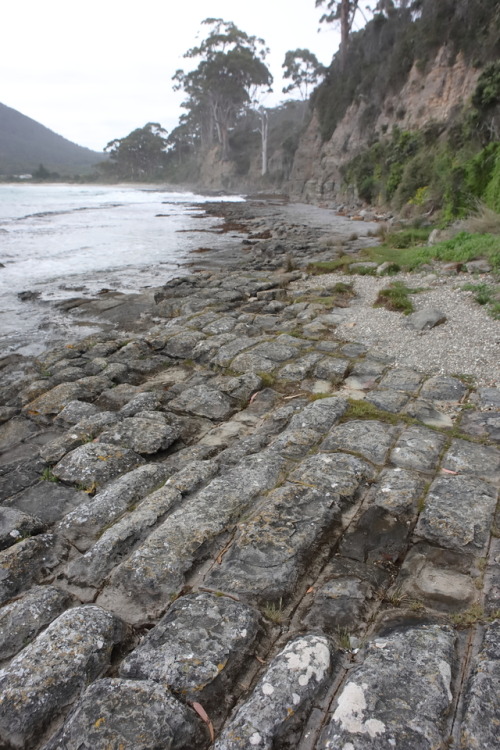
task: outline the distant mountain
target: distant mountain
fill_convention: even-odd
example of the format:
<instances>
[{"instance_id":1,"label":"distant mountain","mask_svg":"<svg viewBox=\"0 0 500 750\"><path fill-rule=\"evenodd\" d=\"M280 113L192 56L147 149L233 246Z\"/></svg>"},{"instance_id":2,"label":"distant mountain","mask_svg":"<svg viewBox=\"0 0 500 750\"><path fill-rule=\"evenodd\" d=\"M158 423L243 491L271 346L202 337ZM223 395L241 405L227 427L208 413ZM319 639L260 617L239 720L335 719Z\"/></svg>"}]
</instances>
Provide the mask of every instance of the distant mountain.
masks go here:
<instances>
[{"instance_id":1,"label":"distant mountain","mask_svg":"<svg viewBox=\"0 0 500 750\"><path fill-rule=\"evenodd\" d=\"M90 172L95 164L106 159L105 155L77 145L16 110L0 103L0 175L14 175L33 172L42 164L47 170L58 172L62 175L84 174Z\"/></svg>"}]
</instances>

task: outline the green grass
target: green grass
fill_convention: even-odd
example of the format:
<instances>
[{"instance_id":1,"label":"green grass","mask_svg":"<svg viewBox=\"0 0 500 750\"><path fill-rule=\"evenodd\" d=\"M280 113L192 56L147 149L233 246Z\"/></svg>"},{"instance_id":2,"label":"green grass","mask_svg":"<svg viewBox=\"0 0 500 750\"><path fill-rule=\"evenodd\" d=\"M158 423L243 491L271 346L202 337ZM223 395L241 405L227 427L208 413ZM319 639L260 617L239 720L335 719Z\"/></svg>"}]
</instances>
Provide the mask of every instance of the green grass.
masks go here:
<instances>
[{"instance_id":1,"label":"green grass","mask_svg":"<svg viewBox=\"0 0 500 750\"><path fill-rule=\"evenodd\" d=\"M41 479L47 481L54 482L58 482L59 480L53 473L51 469L47 467L43 471L41 475Z\"/></svg>"},{"instance_id":2,"label":"green grass","mask_svg":"<svg viewBox=\"0 0 500 750\"><path fill-rule=\"evenodd\" d=\"M389 310L393 311L402 312L407 315L413 312L414 308L409 295L423 291L423 288L413 288L407 287L403 282L392 282L389 286L380 291L373 307L384 307Z\"/></svg>"},{"instance_id":3,"label":"green grass","mask_svg":"<svg viewBox=\"0 0 500 750\"><path fill-rule=\"evenodd\" d=\"M465 291L470 291L474 292L474 299L479 305L486 306L489 314L496 319L500 319L500 302L498 299L498 294L500 290L499 286L493 286L483 282L475 283L468 282L460 288Z\"/></svg>"},{"instance_id":4,"label":"green grass","mask_svg":"<svg viewBox=\"0 0 500 750\"><path fill-rule=\"evenodd\" d=\"M307 267L307 272L313 275L318 275L331 273L340 270L345 271L347 268L354 260L352 256L340 256L342 257L329 261L321 261L310 263Z\"/></svg>"},{"instance_id":5,"label":"green grass","mask_svg":"<svg viewBox=\"0 0 500 750\"><path fill-rule=\"evenodd\" d=\"M430 227L426 228L414 228L416 227L388 233L384 236L382 236L383 244L387 247L399 249L405 249L417 246L420 246L427 241L429 236L432 231Z\"/></svg>"},{"instance_id":6,"label":"green grass","mask_svg":"<svg viewBox=\"0 0 500 750\"><path fill-rule=\"evenodd\" d=\"M500 271L500 241L498 237L492 234L470 234L466 232L461 232L452 239L430 246L420 246L404 248L391 247L385 244L367 249L367 254L370 259L381 263L386 261L400 265L403 270L413 271L421 265L436 260L440 261L465 263L469 261L485 257L495 271Z\"/></svg>"}]
</instances>

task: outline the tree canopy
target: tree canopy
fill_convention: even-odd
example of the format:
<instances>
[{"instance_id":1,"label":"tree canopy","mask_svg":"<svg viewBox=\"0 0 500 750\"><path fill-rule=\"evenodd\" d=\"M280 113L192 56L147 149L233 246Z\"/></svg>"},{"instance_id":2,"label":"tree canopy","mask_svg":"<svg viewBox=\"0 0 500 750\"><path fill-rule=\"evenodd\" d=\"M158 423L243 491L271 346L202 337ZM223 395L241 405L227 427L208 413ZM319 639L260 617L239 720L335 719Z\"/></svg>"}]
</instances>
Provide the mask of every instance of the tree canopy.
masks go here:
<instances>
[{"instance_id":1,"label":"tree canopy","mask_svg":"<svg viewBox=\"0 0 500 750\"><path fill-rule=\"evenodd\" d=\"M300 96L304 100L308 98L311 87L315 86L323 74L325 70L313 53L307 49L297 49L286 53L283 65L284 70L283 77L286 79L291 79L291 83L282 89L283 93L289 93L295 89L299 91Z\"/></svg>"},{"instance_id":2,"label":"tree canopy","mask_svg":"<svg viewBox=\"0 0 500 750\"><path fill-rule=\"evenodd\" d=\"M118 176L127 179L141 180L154 179L165 165L165 151L167 144L167 132L157 123L150 122L143 127L134 130L126 137L109 142L104 150L110 154L109 170Z\"/></svg>"},{"instance_id":3,"label":"tree canopy","mask_svg":"<svg viewBox=\"0 0 500 750\"><path fill-rule=\"evenodd\" d=\"M222 159L227 159L229 150L229 131L245 108L251 105L259 88L271 86L272 76L264 61L267 53L264 40L248 34L237 27L234 23L215 18L207 18L203 22L210 30L207 36L199 45L188 50L183 57L192 59L201 58L197 67L189 73L179 69L173 77L176 90L181 89L186 93L187 97L182 106L188 110L187 122L199 129L202 147L210 147L215 141L220 144Z\"/></svg>"}]
</instances>

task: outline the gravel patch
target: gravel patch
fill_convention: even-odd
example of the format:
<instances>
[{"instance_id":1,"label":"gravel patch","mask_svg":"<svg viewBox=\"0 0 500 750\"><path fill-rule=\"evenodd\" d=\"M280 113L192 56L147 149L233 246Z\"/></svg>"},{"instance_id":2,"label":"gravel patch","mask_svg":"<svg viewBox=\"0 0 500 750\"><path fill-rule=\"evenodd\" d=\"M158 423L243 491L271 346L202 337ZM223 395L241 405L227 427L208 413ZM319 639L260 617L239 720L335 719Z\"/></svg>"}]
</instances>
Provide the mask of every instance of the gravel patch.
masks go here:
<instances>
[{"instance_id":1,"label":"gravel patch","mask_svg":"<svg viewBox=\"0 0 500 750\"><path fill-rule=\"evenodd\" d=\"M437 277L430 281L427 274L399 274L393 277L355 276L336 273L310 277L294 283L295 289L307 291L340 281L353 282L357 296L352 302L346 321L338 325L336 332L337 336L367 345L393 357L395 366L414 368L419 371L438 374L456 374L473 376L477 386L500 386L500 322L489 317L485 309L474 301L472 292L461 291L460 287L468 281L468 277ZM372 307L379 291L395 280L402 281L410 287L426 287L426 291L410 296L416 311L433 306L444 312L448 320L444 324L423 332L417 332L408 328L403 314ZM480 280L495 282L486 276Z\"/></svg>"}]
</instances>

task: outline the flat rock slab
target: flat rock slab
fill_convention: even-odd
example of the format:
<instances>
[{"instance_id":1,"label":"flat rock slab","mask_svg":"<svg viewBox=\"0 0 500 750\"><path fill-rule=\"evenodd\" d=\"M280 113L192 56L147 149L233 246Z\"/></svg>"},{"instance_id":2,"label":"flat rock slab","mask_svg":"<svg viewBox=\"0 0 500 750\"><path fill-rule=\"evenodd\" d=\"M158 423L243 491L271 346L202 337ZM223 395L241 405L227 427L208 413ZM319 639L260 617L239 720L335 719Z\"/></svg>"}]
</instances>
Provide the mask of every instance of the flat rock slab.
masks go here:
<instances>
[{"instance_id":1,"label":"flat rock slab","mask_svg":"<svg viewBox=\"0 0 500 750\"><path fill-rule=\"evenodd\" d=\"M67 545L62 544L57 542L56 537L52 534L46 533L24 539L0 552L0 603L8 600L25 590L35 583L39 582L60 562L65 559L68 553Z\"/></svg>"},{"instance_id":2,"label":"flat rock slab","mask_svg":"<svg viewBox=\"0 0 500 750\"><path fill-rule=\"evenodd\" d=\"M8 747L23 748L29 746L42 729L76 699L89 680L95 679L109 664L112 647L123 638L124 630L119 621L109 613L95 606L73 608L59 616L35 641L24 649L0 674L0 691L2 695L0 706L0 738Z\"/></svg>"},{"instance_id":3,"label":"flat rock slab","mask_svg":"<svg viewBox=\"0 0 500 750\"><path fill-rule=\"evenodd\" d=\"M197 385L199 386L189 387L184 389L181 394L172 400L169 405L171 409L218 421L226 420L235 410L234 402L226 394L219 390L206 385Z\"/></svg>"},{"instance_id":4,"label":"flat rock slab","mask_svg":"<svg viewBox=\"0 0 500 750\"><path fill-rule=\"evenodd\" d=\"M340 516L340 500L338 495L295 485L285 484L268 495L263 509L247 521L220 565L214 567L207 580L208 586L262 601L277 601L290 595L293 591L306 560L313 555L321 537Z\"/></svg>"},{"instance_id":5,"label":"flat rock slab","mask_svg":"<svg viewBox=\"0 0 500 750\"><path fill-rule=\"evenodd\" d=\"M394 390L372 390L366 396L366 401L374 405L383 411L394 413L402 412L402 410L408 402L409 396L404 393Z\"/></svg>"},{"instance_id":6,"label":"flat rock slab","mask_svg":"<svg viewBox=\"0 0 500 750\"><path fill-rule=\"evenodd\" d=\"M410 426L402 433L390 455L392 463L400 467L413 470L425 472L430 472L436 469L438 461L446 440L445 437L430 429L418 426Z\"/></svg>"},{"instance_id":7,"label":"flat rock slab","mask_svg":"<svg viewBox=\"0 0 500 750\"><path fill-rule=\"evenodd\" d=\"M238 708L224 729L214 746L215 750L245 750L256 747L260 750L271 750L275 738L288 720L306 701L311 700L328 678L332 665L332 647L327 637L316 635L305 635L292 641L277 655L255 687L248 701Z\"/></svg>"},{"instance_id":8,"label":"flat rock slab","mask_svg":"<svg viewBox=\"0 0 500 750\"><path fill-rule=\"evenodd\" d=\"M389 450L395 439L397 433L395 428L376 420L353 420L333 428L319 447L321 451L340 450L351 451L376 464L383 464L387 457Z\"/></svg>"},{"instance_id":9,"label":"flat rock slab","mask_svg":"<svg viewBox=\"0 0 500 750\"><path fill-rule=\"evenodd\" d=\"M474 437L484 438L500 443L500 412L467 412L463 414L460 424L460 430Z\"/></svg>"},{"instance_id":10,"label":"flat rock slab","mask_svg":"<svg viewBox=\"0 0 500 750\"><path fill-rule=\"evenodd\" d=\"M77 383L63 383L55 387L39 396L24 407L24 411L29 415L42 415L46 416L51 415L56 415L71 402L85 396L85 390L81 384Z\"/></svg>"},{"instance_id":11,"label":"flat rock slab","mask_svg":"<svg viewBox=\"0 0 500 750\"><path fill-rule=\"evenodd\" d=\"M230 469L221 476L214 479L203 489L189 498L164 521L129 558L115 569L98 601L113 611L119 611L124 619L133 622L143 622L161 614L165 609L170 597L182 588L185 572L191 567L200 548L214 540L228 524L235 521L258 494L275 486L285 465L283 459L274 453L264 451L247 458L242 464Z\"/></svg>"},{"instance_id":12,"label":"flat rock slab","mask_svg":"<svg viewBox=\"0 0 500 750\"><path fill-rule=\"evenodd\" d=\"M402 593L408 597L422 602L427 606L438 611L455 612L464 610L474 602L478 592L470 575L471 557L461 552L434 547L424 542L412 546L403 564L395 586L395 591L398 595Z\"/></svg>"},{"instance_id":13,"label":"flat rock slab","mask_svg":"<svg viewBox=\"0 0 500 750\"><path fill-rule=\"evenodd\" d=\"M372 487L369 493L369 501L374 505L387 511L396 516L411 519L416 516L418 500L421 496L425 486L425 480L419 475L400 468L388 467L381 472L376 483Z\"/></svg>"},{"instance_id":14,"label":"flat rock slab","mask_svg":"<svg viewBox=\"0 0 500 750\"><path fill-rule=\"evenodd\" d=\"M93 497L89 498L66 516L58 525L57 529L60 534L74 544L78 550L85 551L90 546L106 527L112 524L131 506L162 485L172 472L169 467L161 464L146 464L129 472L115 480Z\"/></svg>"},{"instance_id":15,"label":"flat rock slab","mask_svg":"<svg viewBox=\"0 0 500 750\"><path fill-rule=\"evenodd\" d=\"M163 416L156 412L151 412L146 416L135 416L127 418L109 430L107 430L101 434L99 442L126 447L140 454L153 454L166 449L174 443L180 435L180 430L176 427L171 426Z\"/></svg>"},{"instance_id":16,"label":"flat rock slab","mask_svg":"<svg viewBox=\"0 0 500 750\"><path fill-rule=\"evenodd\" d=\"M481 445L464 440L458 439L452 441L451 445L444 457L442 463L443 468L463 474L475 476L486 481L497 485L500 481L500 449L493 447Z\"/></svg>"},{"instance_id":17,"label":"flat rock slab","mask_svg":"<svg viewBox=\"0 0 500 750\"><path fill-rule=\"evenodd\" d=\"M350 364L350 360L334 357L325 357L316 364L313 372L314 376L318 378L327 380L335 384L339 383L346 377Z\"/></svg>"},{"instance_id":18,"label":"flat rock slab","mask_svg":"<svg viewBox=\"0 0 500 750\"><path fill-rule=\"evenodd\" d=\"M85 492L68 487L56 482L48 481L43 481L15 495L6 501L6 505L37 517L46 524L52 524L80 505L88 500L88 496Z\"/></svg>"},{"instance_id":19,"label":"flat rock slab","mask_svg":"<svg viewBox=\"0 0 500 750\"><path fill-rule=\"evenodd\" d=\"M452 703L451 683L452 671L455 659L454 646L455 636L451 628L429 625L393 631L385 637L379 637L369 643L363 663L351 670L336 702L335 709L318 745L321 750L336 750L340 748L352 750L380 750L393 747L403 750L431 750L441 745L445 738L445 720Z\"/></svg>"},{"instance_id":20,"label":"flat rock slab","mask_svg":"<svg viewBox=\"0 0 500 750\"><path fill-rule=\"evenodd\" d=\"M66 482L82 485L87 488L104 484L122 474L129 472L144 463L144 459L139 455L131 450L106 443L88 443L77 448L66 455L53 469L54 475L59 479Z\"/></svg>"},{"instance_id":21,"label":"flat rock slab","mask_svg":"<svg viewBox=\"0 0 500 750\"><path fill-rule=\"evenodd\" d=\"M361 621L365 618L369 610L370 604L376 597L380 590L386 588L389 576L381 567L371 564L367 565L354 560L336 556L326 568L322 576L322 580L317 589L312 594L313 599L311 608L303 620L304 624L311 629L319 629L330 635L338 635L339 630L346 628L351 633L354 629L354 623Z\"/></svg>"},{"instance_id":22,"label":"flat rock slab","mask_svg":"<svg viewBox=\"0 0 500 750\"><path fill-rule=\"evenodd\" d=\"M406 393L414 393L418 390L423 379L423 375L413 370L401 368L395 368L390 370L382 379L379 384L381 388L402 391Z\"/></svg>"},{"instance_id":23,"label":"flat rock slab","mask_svg":"<svg viewBox=\"0 0 500 750\"><path fill-rule=\"evenodd\" d=\"M347 399L340 397L331 397L318 400L306 405L300 412L294 415L290 421L289 426L290 430L296 430L311 429L319 433L323 433L330 429L341 417L347 409L348 405Z\"/></svg>"},{"instance_id":24,"label":"flat rock slab","mask_svg":"<svg viewBox=\"0 0 500 750\"><path fill-rule=\"evenodd\" d=\"M100 679L93 683L86 691L74 710L66 721L63 728L44 750L117 750L128 748L136 750L174 750L196 750L205 746L207 741L207 732L194 712L177 700L171 693L154 682L145 680L135 681L116 679Z\"/></svg>"},{"instance_id":25,"label":"flat rock slab","mask_svg":"<svg viewBox=\"0 0 500 750\"><path fill-rule=\"evenodd\" d=\"M345 534L339 548L340 553L345 556L363 562L379 562L390 561L395 562L405 552L409 533L409 523L404 518L400 519L384 509L375 506L367 509L357 521L355 528Z\"/></svg>"},{"instance_id":26,"label":"flat rock slab","mask_svg":"<svg viewBox=\"0 0 500 750\"><path fill-rule=\"evenodd\" d=\"M408 404L404 409L404 413L414 418L431 427L442 428L451 428L454 422L450 416L438 410L431 401L426 401L422 399L416 399Z\"/></svg>"},{"instance_id":27,"label":"flat rock slab","mask_svg":"<svg viewBox=\"0 0 500 750\"><path fill-rule=\"evenodd\" d=\"M487 626L482 645L466 689L465 702L465 713L462 726L460 747L464 750L496 750L498 746L498 727L500 712L500 620L496 620Z\"/></svg>"},{"instance_id":28,"label":"flat rock slab","mask_svg":"<svg viewBox=\"0 0 500 750\"><path fill-rule=\"evenodd\" d=\"M14 418L0 425L0 452L8 449L30 436L37 431L36 426L30 420L22 418Z\"/></svg>"},{"instance_id":29,"label":"flat rock slab","mask_svg":"<svg viewBox=\"0 0 500 750\"><path fill-rule=\"evenodd\" d=\"M4 606L0 611L0 659L7 659L13 656L29 643L36 635L66 609L71 604L71 598L67 593L53 586L35 586L22 597Z\"/></svg>"},{"instance_id":30,"label":"flat rock slab","mask_svg":"<svg viewBox=\"0 0 500 750\"><path fill-rule=\"evenodd\" d=\"M320 453L305 459L289 476L290 480L299 484L320 489L325 492L329 492L340 496L342 500L351 501L360 484L364 480L374 478L375 470L367 462L348 454L328 454Z\"/></svg>"},{"instance_id":31,"label":"flat rock slab","mask_svg":"<svg viewBox=\"0 0 500 750\"><path fill-rule=\"evenodd\" d=\"M198 701L222 714L238 672L251 651L259 629L260 612L230 598L206 593L186 595L175 601L169 611L149 633L137 648L123 661L120 671L122 677L137 679L148 679L168 686L174 692L191 701Z\"/></svg>"},{"instance_id":32,"label":"flat rock slab","mask_svg":"<svg viewBox=\"0 0 500 750\"><path fill-rule=\"evenodd\" d=\"M497 501L497 492L492 486L472 477L452 476L440 476L433 482L427 496L424 510L421 514L415 531L416 535L429 542L452 549L469 551L479 554L488 541Z\"/></svg>"},{"instance_id":33,"label":"flat rock slab","mask_svg":"<svg viewBox=\"0 0 500 750\"><path fill-rule=\"evenodd\" d=\"M24 537L27 537L45 530L45 525L41 520L16 509L4 507L0 507L0 550L6 549L14 544Z\"/></svg>"},{"instance_id":34,"label":"flat rock slab","mask_svg":"<svg viewBox=\"0 0 500 750\"><path fill-rule=\"evenodd\" d=\"M460 379L449 376L434 376L425 381L420 392L420 397L424 399L451 402L460 402L468 392L468 388Z\"/></svg>"}]
</instances>

